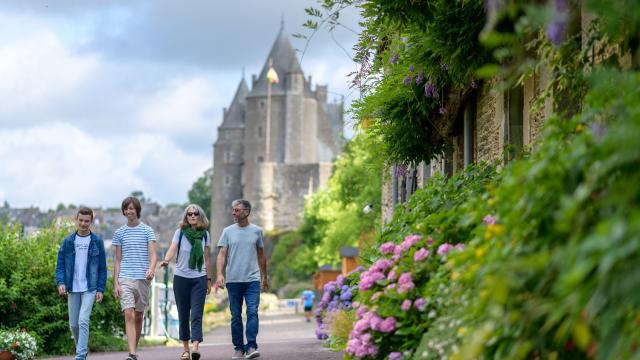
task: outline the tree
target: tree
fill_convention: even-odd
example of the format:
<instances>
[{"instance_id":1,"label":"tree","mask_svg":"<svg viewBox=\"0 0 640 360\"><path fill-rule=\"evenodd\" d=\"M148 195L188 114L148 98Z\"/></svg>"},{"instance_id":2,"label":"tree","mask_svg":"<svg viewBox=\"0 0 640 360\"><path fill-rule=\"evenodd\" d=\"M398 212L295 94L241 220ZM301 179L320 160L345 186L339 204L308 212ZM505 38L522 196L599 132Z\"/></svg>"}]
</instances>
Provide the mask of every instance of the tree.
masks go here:
<instances>
[{"instance_id":1,"label":"tree","mask_svg":"<svg viewBox=\"0 0 640 360\"><path fill-rule=\"evenodd\" d=\"M188 193L188 199L189 203L197 204L204 210L207 216L211 216L211 209L212 187L213 168L209 168L204 172L202 176L197 179L193 184L191 189Z\"/></svg>"}]
</instances>

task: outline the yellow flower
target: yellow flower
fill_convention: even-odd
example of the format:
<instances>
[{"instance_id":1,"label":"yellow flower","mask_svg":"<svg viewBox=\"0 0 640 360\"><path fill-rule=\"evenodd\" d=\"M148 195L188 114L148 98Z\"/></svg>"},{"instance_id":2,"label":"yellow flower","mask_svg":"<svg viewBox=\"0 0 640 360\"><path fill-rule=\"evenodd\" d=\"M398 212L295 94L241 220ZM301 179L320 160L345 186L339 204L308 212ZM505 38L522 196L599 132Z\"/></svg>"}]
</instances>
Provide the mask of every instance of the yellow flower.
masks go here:
<instances>
[{"instance_id":1,"label":"yellow flower","mask_svg":"<svg viewBox=\"0 0 640 360\"><path fill-rule=\"evenodd\" d=\"M455 281L460 278L460 273L456 271L454 271L453 273L452 271L451 278L454 282Z\"/></svg>"},{"instance_id":2,"label":"yellow flower","mask_svg":"<svg viewBox=\"0 0 640 360\"><path fill-rule=\"evenodd\" d=\"M583 124L581 123L576 126L575 131L578 133L582 132L587 127Z\"/></svg>"},{"instance_id":3,"label":"yellow flower","mask_svg":"<svg viewBox=\"0 0 640 360\"><path fill-rule=\"evenodd\" d=\"M483 248L479 248L475 250L475 255L477 258L481 258L482 257L486 254L486 250Z\"/></svg>"},{"instance_id":4,"label":"yellow flower","mask_svg":"<svg viewBox=\"0 0 640 360\"><path fill-rule=\"evenodd\" d=\"M457 331L458 335L463 336L466 334L467 330L465 327L459 327Z\"/></svg>"}]
</instances>

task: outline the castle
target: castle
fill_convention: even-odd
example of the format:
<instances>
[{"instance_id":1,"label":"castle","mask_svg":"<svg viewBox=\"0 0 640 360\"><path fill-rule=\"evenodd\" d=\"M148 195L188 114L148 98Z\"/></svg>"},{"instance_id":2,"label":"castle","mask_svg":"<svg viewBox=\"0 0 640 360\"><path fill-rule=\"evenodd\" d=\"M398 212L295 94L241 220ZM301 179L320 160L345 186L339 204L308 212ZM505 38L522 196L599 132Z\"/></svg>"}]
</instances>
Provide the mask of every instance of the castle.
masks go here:
<instances>
[{"instance_id":1,"label":"castle","mask_svg":"<svg viewBox=\"0 0 640 360\"><path fill-rule=\"evenodd\" d=\"M282 26L259 75L252 75L251 90L242 77L229 108L223 109L223 122L218 128L218 137L214 144L211 218L212 222L211 230L213 239L218 237L222 229L232 223L231 212L231 201L242 198L249 200L253 205L251 221L267 230L288 230L297 228L306 196L325 186L331 173L331 163L339 154L342 148L343 102L327 102L327 86L316 85L313 91L311 77L305 77L287 34ZM267 74L272 66L280 80L274 83L268 79Z\"/></svg>"}]
</instances>

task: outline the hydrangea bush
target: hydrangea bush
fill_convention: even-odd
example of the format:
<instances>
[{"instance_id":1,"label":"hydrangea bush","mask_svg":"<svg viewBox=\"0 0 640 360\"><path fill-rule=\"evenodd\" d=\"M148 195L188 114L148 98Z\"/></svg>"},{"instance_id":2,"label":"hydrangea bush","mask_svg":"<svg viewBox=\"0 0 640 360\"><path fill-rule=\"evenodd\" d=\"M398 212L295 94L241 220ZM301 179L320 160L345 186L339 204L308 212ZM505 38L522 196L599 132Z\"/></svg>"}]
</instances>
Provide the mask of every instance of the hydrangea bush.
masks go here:
<instances>
[{"instance_id":1,"label":"hydrangea bush","mask_svg":"<svg viewBox=\"0 0 640 360\"><path fill-rule=\"evenodd\" d=\"M5 350L10 351L16 360L27 360L34 359L37 351L37 343L33 336L28 333L25 328L20 331L0 331L0 351Z\"/></svg>"},{"instance_id":2,"label":"hydrangea bush","mask_svg":"<svg viewBox=\"0 0 640 360\"><path fill-rule=\"evenodd\" d=\"M314 312L316 319L316 335L319 340L327 340L329 337L327 319L331 318L331 314L340 311L353 311L353 305L352 300L357 290L356 286L350 285L357 279L357 275L361 270L360 267L346 277L339 275L335 281L331 281L324 285L323 294Z\"/></svg>"}]
</instances>

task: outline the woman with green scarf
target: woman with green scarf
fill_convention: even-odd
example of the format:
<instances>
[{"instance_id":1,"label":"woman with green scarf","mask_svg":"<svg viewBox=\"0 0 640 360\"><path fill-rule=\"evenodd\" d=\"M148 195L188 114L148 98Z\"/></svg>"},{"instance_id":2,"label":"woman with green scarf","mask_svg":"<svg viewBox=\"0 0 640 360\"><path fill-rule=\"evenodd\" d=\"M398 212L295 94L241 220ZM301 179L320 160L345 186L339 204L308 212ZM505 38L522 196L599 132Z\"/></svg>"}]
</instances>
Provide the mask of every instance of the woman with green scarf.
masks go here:
<instances>
[{"instance_id":1,"label":"woman with green scarf","mask_svg":"<svg viewBox=\"0 0 640 360\"><path fill-rule=\"evenodd\" d=\"M179 227L176 231L171 244L160 266L165 268L176 254L177 255L173 281L173 287L179 319L179 336L183 344L183 352L179 360L200 360L199 344L203 341L202 326L202 319L206 295L210 293L212 283L210 273L211 269L209 256L210 238L208 231L209 222L206 215L201 207L195 204L190 204L185 209ZM193 345L190 351L189 345L189 339Z\"/></svg>"}]
</instances>

